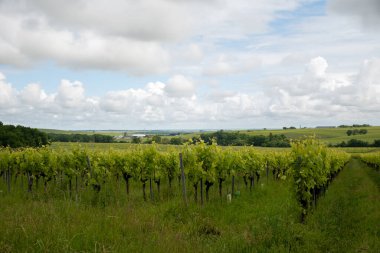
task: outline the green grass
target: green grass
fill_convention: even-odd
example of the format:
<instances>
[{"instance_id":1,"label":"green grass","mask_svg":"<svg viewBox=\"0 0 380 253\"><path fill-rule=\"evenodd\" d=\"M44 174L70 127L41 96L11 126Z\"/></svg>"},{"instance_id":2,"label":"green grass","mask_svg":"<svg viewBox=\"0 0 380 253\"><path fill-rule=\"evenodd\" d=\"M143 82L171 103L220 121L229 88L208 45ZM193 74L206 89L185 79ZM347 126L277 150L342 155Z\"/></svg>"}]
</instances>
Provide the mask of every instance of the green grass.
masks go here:
<instances>
[{"instance_id":1,"label":"green grass","mask_svg":"<svg viewBox=\"0 0 380 253\"><path fill-rule=\"evenodd\" d=\"M288 241L288 227L297 222L299 209L290 191L290 186L288 182L275 182L270 179L268 185L264 179L252 193L244 189L240 178L237 182L237 187L242 191L241 195L230 204L218 197L217 189L213 186L210 202L206 203L203 207L193 202L193 196L189 194L190 205L186 209L179 195L166 200L164 191L159 202L145 202L141 200L140 185L134 181L132 195L127 199L122 191L115 193L119 198L109 198L105 206L100 203L93 205L90 200L92 196L91 192L84 192L79 202L67 199L60 195L59 190L54 194L44 195L42 189L33 196L28 196L16 189L10 195L6 194L4 185L1 199L2 207L0 211L1 218L0 227L5 229L0 230L0 252L60 252L64 251L75 252L169 252L222 252L241 251L255 245L259 249L276 248L286 248ZM103 193L100 198L107 198L107 193ZM110 186L109 191L115 190L115 186Z\"/></svg>"},{"instance_id":2,"label":"green grass","mask_svg":"<svg viewBox=\"0 0 380 253\"><path fill-rule=\"evenodd\" d=\"M325 197L319 201L317 210L313 214L308 217L306 227L307 234L305 238L309 242L299 249L300 251L323 252L378 252L380 245L380 174L373 169L368 167L354 158L341 173L336 181L334 181Z\"/></svg>"},{"instance_id":3,"label":"green grass","mask_svg":"<svg viewBox=\"0 0 380 253\"><path fill-rule=\"evenodd\" d=\"M355 135L347 136L346 131L353 128L313 128L293 129L289 129L285 130L281 129L273 130L241 130L238 132L245 133L252 135L269 135L270 133L275 134L284 134L287 138L292 139L297 139L302 138L306 136L310 136L314 135L326 144L337 144L343 141L347 142L348 140L352 139L356 139L366 141L372 143L376 139L380 139L380 126L374 126L370 127L357 128L360 129L365 129L369 132L364 135ZM188 133L179 135L184 139L189 139L193 137L199 137L201 133L197 132L192 133Z\"/></svg>"},{"instance_id":4,"label":"green grass","mask_svg":"<svg viewBox=\"0 0 380 253\"><path fill-rule=\"evenodd\" d=\"M368 133L364 135L355 135L347 136L346 131L354 128L315 128L293 129L289 129L285 130L281 129L275 130L240 130L241 133L246 133L252 135L269 135L270 133L275 134L283 134L290 139L297 139L301 138L305 136L310 136L314 135L318 138L323 142L327 144L337 144L343 141L347 142L348 140L352 139L356 139L364 141L371 143L375 140L380 138L380 126L374 126L370 127L357 128L360 129L367 129ZM83 134L101 134L113 136L118 136L123 134L125 132L119 131L85 131L65 130L41 129L40 130L47 133L53 133L72 134L76 133ZM178 136L173 136L176 137L180 137L186 140L195 137L200 137L201 132L197 130L193 132L182 133ZM132 130L134 131L126 131L130 134L136 133L140 133L143 131ZM171 136L163 136L163 138L174 138ZM170 133L164 131L161 133ZM159 130L156 134L160 134ZM147 139L144 137L143 141ZM155 132L151 132L154 134Z\"/></svg>"},{"instance_id":5,"label":"green grass","mask_svg":"<svg viewBox=\"0 0 380 253\"><path fill-rule=\"evenodd\" d=\"M84 147L90 150L94 150L101 151L112 149L117 150L126 150L136 148L140 145L144 146L145 145L151 145L149 144L143 144L121 143L79 143L55 142L49 147L54 150L67 149L71 149L77 145ZM373 147L369 148L358 147L356 148L333 148L335 149L339 149L351 154L369 153L376 152L380 151L380 148ZM268 152L279 152L290 151L290 148L280 148L258 147L253 147L259 151ZM171 145L157 144L157 148L161 151L165 151L169 149L176 149L181 150L184 146L175 145ZM224 148L228 148L239 149L243 147L239 146L231 146L229 147L221 147Z\"/></svg>"},{"instance_id":6,"label":"green grass","mask_svg":"<svg viewBox=\"0 0 380 253\"><path fill-rule=\"evenodd\" d=\"M245 132L252 135L258 135L262 134L265 135L269 135L269 133L278 134L283 134L291 139L297 139L306 136L316 135L316 137L327 144L335 144L352 139L358 139L372 143L374 139L380 139L380 126L375 126L371 127L358 128L361 129L367 129L368 133L364 135L355 135L347 136L346 131L354 128L307 128L303 129L271 130L258 130L240 131Z\"/></svg>"},{"instance_id":7,"label":"green grass","mask_svg":"<svg viewBox=\"0 0 380 253\"><path fill-rule=\"evenodd\" d=\"M339 148L337 149L342 150L348 153L352 154L369 153L379 152L380 151L380 147L347 147L343 148Z\"/></svg>"},{"instance_id":8,"label":"green grass","mask_svg":"<svg viewBox=\"0 0 380 253\"><path fill-rule=\"evenodd\" d=\"M65 190L58 185L49 189L48 194L44 194L43 187L29 195L20 189L21 183L20 179L12 184L12 192L8 194L3 180L0 179L0 252L290 252L376 252L380 247L379 241L380 207L379 194L380 173L356 160L352 160L331 185L325 196L320 199L316 209L307 218L305 224L299 223L300 211L293 195L291 181L273 181L270 177L268 183L265 177L257 184L252 192L245 188L241 179L237 179L237 187L242 193L229 204L219 198L216 185L212 187L211 198L203 207L193 202L192 189L188 188L190 205L186 208L182 202L177 182L172 186L176 189L174 196L170 198L164 182L160 200L144 202L141 196L141 185L137 182L133 182L131 195L127 198L122 182L106 185L95 204L94 194L90 189L81 191L79 200L75 201L75 196L70 198ZM227 181L223 192L231 184Z\"/></svg>"},{"instance_id":9,"label":"green grass","mask_svg":"<svg viewBox=\"0 0 380 253\"><path fill-rule=\"evenodd\" d=\"M140 145L143 146L152 145L150 144L144 144L122 143L80 143L60 142L53 142L50 146L50 148L56 150L63 149L67 149L69 150L78 145L82 146L80 147L86 148L90 150L99 150L97 151L113 149L116 150L127 150L136 148ZM163 151L174 148L178 149L182 147L178 145L171 145L157 144L157 148L159 151Z\"/></svg>"}]
</instances>

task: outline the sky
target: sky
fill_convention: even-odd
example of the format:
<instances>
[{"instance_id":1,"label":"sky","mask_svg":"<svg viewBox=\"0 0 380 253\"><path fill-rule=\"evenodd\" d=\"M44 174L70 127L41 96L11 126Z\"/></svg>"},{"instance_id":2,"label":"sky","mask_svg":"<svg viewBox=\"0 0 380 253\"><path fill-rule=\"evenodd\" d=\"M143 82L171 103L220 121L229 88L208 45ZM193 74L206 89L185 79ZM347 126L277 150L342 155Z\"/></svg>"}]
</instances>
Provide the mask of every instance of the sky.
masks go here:
<instances>
[{"instance_id":1,"label":"sky","mask_svg":"<svg viewBox=\"0 0 380 253\"><path fill-rule=\"evenodd\" d=\"M374 0L137 0L0 0L0 121L6 124L18 124L38 128L82 130L87 129L239 129L280 128L284 126L309 127L325 125L362 124L380 125L380 1Z\"/></svg>"}]
</instances>

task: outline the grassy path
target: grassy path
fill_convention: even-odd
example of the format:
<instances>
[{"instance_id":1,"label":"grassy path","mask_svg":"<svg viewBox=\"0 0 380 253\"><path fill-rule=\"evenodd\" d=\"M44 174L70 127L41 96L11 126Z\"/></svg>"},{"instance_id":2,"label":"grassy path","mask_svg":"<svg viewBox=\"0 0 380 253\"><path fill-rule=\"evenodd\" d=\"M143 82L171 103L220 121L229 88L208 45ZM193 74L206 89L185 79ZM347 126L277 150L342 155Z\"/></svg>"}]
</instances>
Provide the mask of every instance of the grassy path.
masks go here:
<instances>
[{"instance_id":1,"label":"grassy path","mask_svg":"<svg viewBox=\"0 0 380 253\"><path fill-rule=\"evenodd\" d=\"M309 242L296 251L323 252L379 252L380 246L380 173L356 159L350 160L350 162L330 187L325 197L321 198L314 213L308 217L305 239Z\"/></svg>"}]
</instances>

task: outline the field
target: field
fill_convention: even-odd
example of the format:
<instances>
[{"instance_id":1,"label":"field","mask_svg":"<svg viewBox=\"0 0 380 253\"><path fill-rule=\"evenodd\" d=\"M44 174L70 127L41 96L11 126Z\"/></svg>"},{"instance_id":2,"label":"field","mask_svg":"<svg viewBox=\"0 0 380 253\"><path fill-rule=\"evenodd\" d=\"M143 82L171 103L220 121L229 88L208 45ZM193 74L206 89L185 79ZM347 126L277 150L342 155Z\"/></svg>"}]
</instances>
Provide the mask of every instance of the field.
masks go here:
<instances>
[{"instance_id":1,"label":"field","mask_svg":"<svg viewBox=\"0 0 380 253\"><path fill-rule=\"evenodd\" d=\"M133 148L137 146L136 144L126 143L80 143L79 145L86 148L90 150L107 150L111 149L118 150L127 150ZM334 149L342 150L348 153L356 154L377 152L380 151L380 148L374 147L367 148L367 147L361 148L363 147L357 147L353 148L336 148ZM78 145L75 143L53 142L50 147L54 150L69 149ZM258 147L254 147L255 149L263 151L278 151L276 152L289 151L291 148L278 148ZM157 145L157 148L162 151L172 148L176 149L180 149L181 146L175 145ZM240 146L231 147L237 150L243 148ZM221 148L227 148L226 146Z\"/></svg>"},{"instance_id":2,"label":"field","mask_svg":"<svg viewBox=\"0 0 380 253\"><path fill-rule=\"evenodd\" d=\"M224 184L223 197L219 197L217 185L210 188L210 200L201 205L199 201L195 202L193 192L188 184L188 204L187 208L182 199L180 186L176 179L173 185L174 190L169 190L167 181L163 180L160 195L154 187L154 200L143 201L140 181L131 180L130 195L125 195L125 186L122 180L105 182L99 195L90 188L83 188L78 196L68 190L68 181L57 180L56 186L50 186L45 190L42 183L38 186L34 185L32 192L27 193L27 176L21 176L11 182L11 193L7 191L6 180L0 180L0 228L0 252L190 252L376 252L380 245L379 237L380 229L376 224L380 224L380 173L354 157L332 182L325 194L320 197L316 205L306 217L305 221L300 223L301 209L294 193L294 183L290 177L285 180L274 179L272 173L262 176L258 182L256 180L252 190L246 187L242 178L236 177L235 188L238 193L229 204L225 196L233 184L229 178ZM88 144L90 149L107 150L110 144ZM112 144L113 148L121 150L131 148L131 144ZM69 150L73 147L58 145L57 150L63 147ZM260 149L261 153L273 150Z\"/></svg>"},{"instance_id":3,"label":"field","mask_svg":"<svg viewBox=\"0 0 380 253\"><path fill-rule=\"evenodd\" d=\"M314 135L323 142L327 144L335 144L340 143L343 141L347 141L351 139L356 139L366 141L371 143L376 139L380 139L380 127L375 126L371 127L358 128L361 129L366 129L369 133L362 135L353 135L349 136L346 134L347 130L354 128L312 128L298 129L276 130L259 130L241 131L246 132L253 135L257 135L261 134L265 135L269 135L269 133L278 134L283 134L290 139L297 139L301 138L305 136L310 136Z\"/></svg>"},{"instance_id":4,"label":"field","mask_svg":"<svg viewBox=\"0 0 380 253\"><path fill-rule=\"evenodd\" d=\"M240 130L241 133L246 133L250 135L269 135L270 133L275 134L284 134L287 138L292 139L298 139L307 136L311 136L315 135L319 139L326 144L337 144L343 141L347 142L351 139L356 139L364 141L371 143L375 140L380 139L380 126L375 126L371 127L362 127L357 129L366 129L369 133L362 135L353 135L349 136L346 134L347 130L355 128L314 128L292 129L282 130L284 129L270 130ZM118 136L123 134L123 131L67 131L59 130L43 129L44 132L49 133L58 133L71 134L75 133L86 134L102 134L114 136ZM201 132L197 130L193 132L188 132L182 133L181 132L179 136L186 140L195 137L200 137ZM163 136L166 138L173 138L166 135L174 131L159 131L153 132L145 131L151 135L157 134ZM143 131L134 130L132 131L126 131L130 134L138 133L142 133Z\"/></svg>"},{"instance_id":5,"label":"field","mask_svg":"<svg viewBox=\"0 0 380 253\"><path fill-rule=\"evenodd\" d=\"M309 216L304 225L298 222L299 211L295 206L295 200L291 193L289 184L263 180L255 190L251 193L242 189L242 195L229 204L216 198L202 207L193 203L186 209L177 198L159 203L142 202L138 192L134 192L130 198L120 197L111 204L105 207L78 202L67 197L63 199L46 196L41 191L31 196L26 196L20 192L15 192L10 195L6 194L3 186L1 195L0 252L160 252L288 252L375 252L380 246L378 235L380 231L377 225L380 221L379 212L379 191L380 175L354 159L342 172L319 203L314 213Z\"/></svg>"}]
</instances>

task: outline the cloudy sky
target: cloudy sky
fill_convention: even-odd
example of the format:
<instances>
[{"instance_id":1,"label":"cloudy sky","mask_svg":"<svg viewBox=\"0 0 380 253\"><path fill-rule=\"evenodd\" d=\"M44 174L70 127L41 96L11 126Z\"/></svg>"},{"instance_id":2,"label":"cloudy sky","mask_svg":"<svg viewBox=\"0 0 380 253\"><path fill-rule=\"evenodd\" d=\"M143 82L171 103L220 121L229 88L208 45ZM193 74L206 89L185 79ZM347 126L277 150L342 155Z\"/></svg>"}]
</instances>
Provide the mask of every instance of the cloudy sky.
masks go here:
<instances>
[{"instance_id":1,"label":"cloudy sky","mask_svg":"<svg viewBox=\"0 0 380 253\"><path fill-rule=\"evenodd\" d=\"M63 129L200 129L273 128L285 126L308 126L365 123L380 125L380 1L374 0L128 0L0 0L0 121L11 124L20 124L33 127Z\"/></svg>"}]
</instances>

